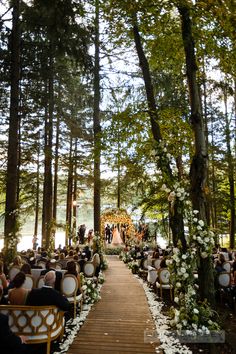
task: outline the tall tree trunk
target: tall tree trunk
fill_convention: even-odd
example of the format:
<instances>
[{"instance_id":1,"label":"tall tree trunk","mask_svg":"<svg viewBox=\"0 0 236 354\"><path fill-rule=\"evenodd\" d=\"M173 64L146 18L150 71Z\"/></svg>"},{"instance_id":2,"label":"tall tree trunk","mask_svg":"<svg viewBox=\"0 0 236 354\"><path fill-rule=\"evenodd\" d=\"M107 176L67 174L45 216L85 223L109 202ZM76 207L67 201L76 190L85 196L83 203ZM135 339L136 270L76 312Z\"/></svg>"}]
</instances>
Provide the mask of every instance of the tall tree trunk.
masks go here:
<instances>
[{"instance_id":1,"label":"tall tree trunk","mask_svg":"<svg viewBox=\"0 0 236 354\"><path fill-rule=\"evenodd\" d=\"M211 142L212 146L211 161L211 173L212 189L211 194L212 192L211 204L211 208L212 210L211 215L212 221L212 225L214 229L217 229L218 225L217 220L217 214L216 197L217 187L216 183L215 166L215 162L214 147L215 139L213 123L213 114L211 114ZM218 240L214 240L216 241L217 244L218 242Z\"/></svg>"},{"instance_id":2,"label":"tall tree trunk","mask_svg":"<svg viewBox=\"0 0 236 354\"><path fill-rule=\"evenodd\" d=\"M5 243L5 247L7 251L7 260L10 262L15 255L17 243L17 235L18 227L17 222L18 218L17 211L17 196L18 174L18 157L19 139L18 135L19 121L19 91L20 69L20 23L19 19L20 11L20 0L15 0L13 3L13 20L11 38L11 84L10 107L9 127L8 148L7 175L6 173L6 191L5 214L5 223L4 227ZM10 242L11 239L14 243Z\"/></svg>"},{"instance_id":3,"label":"tall tree trunk","mask_svg":"<svg viewBox=\"0 0 236 354\"><path fill-rule=\"evenodd\" d=\"M117 208L119 209L121 206L121 174L120 157L120 145L119 132L118 135L118 143L117 160L117 170L118 168L117 175Z\"/></svg>"},{"instance_id":4,"label":"tall tree trunk","mask_svg":"<svg viewBox=\"0 0 236 354\"><path fill-rule=\"evenodd\" d=\"M72 202L73 214L72 231L72 235L74 241L76 237L77 222L76 217L77 219L77 178L78 180L77 171L77 137L75 140L74 160L74 168L73 187L73 204Z\"/></svg>"},{"instance_id":5,"label":"tall tree trunk","mask_svg":"<svg viewBox=\"0 0 236 354\"><path fill-rule=\"evenodd\" d=\"M73 170L72 151L72 141L73 143L72 136L70 138L70 142L69 161L68 177L67 184L67 198L66 217L66 245L70 245L71 243L71 230L72 210L72 200L73 180Z\"/></svg>"},{"instance_id":6,"label":"tall tree trunk","mask_svg":"<svg viewBox=\"0 0 236 354\"><path fill-rule=\"evenodd\" d=\"M194 42L192 34L192 25L190 17L190 11L189 7L180 5L178 8L181 18L182 24L182 35L186 60L186 67L190 101L191 111L191 123L195 138L195 151L191 165L190 175L191 181L191 196L193 209L199 211L199 218L207 224L208 217L206 192L207 188L208 155L207 153L201 108L201 103L196 73L197 69L195 54ZM200 295L202 299L207 299L212 305L214 302L214 285L213 268L211 258L211 254L206 258L199 257L200 261L199 271L199 285Z\"/></svg>"},{"instance_id":7,"label":"tall tree trunk","mask_svg":"<svg viewBox=\"0 0 236 354\"><path fill-rule=\"evenodd\" d=\"M227 151L226 156L228 167L228 176L230 191L230 248L233 249L235 245L235 204L234 177L234 166L230 143L231 141L230 127L228 115L227 102L227 87L224 87L224 94L225 116L225 120L226 126L225 131L226 139Z\"/></svg>"},{"instance_id":8,"label":"tall tree trunk","mask_svg":"<svg viewBox=\"0 0 236 354\"><path fill-rule=\"evenodd\" d=\"M55 249L55 236L56 232L57 216L57 202L58 182L58 171L59 151L59 145L60 127L60 123L59 125L60 120L59 113L57 114L56 127L56 134L55 151L54 170L54 175L53 194L53 209L52 213L53 223L54 225L52 231L52 242Z\"/></svg>"},{"instance_id":9,"label":"tall tree trunk","mask_svg":"<svg viewBox=\"0 0 236 354\"><path fill-rule=\"evenodd\" d=\"M38 135L38 143L37 160L37 167L36 184L36 192L35 209L35 213L34 230L34 237L37 237L38 233L38 229L39 211L39 202L40 184L40 132Z\"/></svg>"},{"instance_id":10,"label":"tall tree trunk","mask_svg":"<svg viewBox=\"0 0 236 354\"><path fill-rule=\"evenodd\" d=\"M135 43L140 65L142 72L145 85L147 99L153 137L157 143L161 143L162 139L160 128L158 121L159 119L155 100L154 93L150 71L148 62L143 49L139 32L136 15L134 15L133 20L133 31ZM177 246L178 240L181 240L182 246L185 250L186 246L186 242L184 234L184 227L182 209L180 201L176 200L174 207L170 207L170 215L169 215L173 241L174 245ZM160 168L165 179L173 181L173 177L171 169L169 165L166 161L165 156L160 155L158 162Z\"/></svg>"},{"instance_id":11,"label":"tall tree trunk","mask_svg":"<svg viewBox=\"0 0 236 354\"><path fill-rule=\"evenodd\" d=\"M52 218L52 193L53 189L52 182L52 147L53 125L54 97L53 78L53 58L51 53L49 60L49 76L48 85L49 109L45 113L45 162L44 185L43 202L43 206L42 231L43 229L42 238L42 246L48 249L50 245L51 240Z\"/></svg>"},{"instance_id":12,"label":"tall tree trunk","mask_svg":"<svg viewBox=\"0 0 236 354\"><path fill-rule=\"evenodd\" d=\"M208 127L208 119L207 100L207 93L206 82L205 63L205 59L203 56L203 95L200 94L200 100L202 95L202 100L201 105L202 103L201 112L203 112L203 127L205 138L206 151L208 152L208 134L209 136ZM209 197L210 196L206 195L207 201L207 206L206 210L207 224L210 225L211 218L210 217ZM207 167L206 178L206 185L209 185L209 171ZM202 108L203 106L203 110Z\"/></svg>"},{"instance_id":13,"label":"tall tree trunk","mask_svg":"<svg viewBox=\"0 0 236 354\"><path fill-rule=\"evenodd\" d=\"M94 233L100 233L100 229L101 199L100 192L101 194L101 183L100 170L101 148L101 137L100 114L100 54L99 31L99 0L95 0L95 56L94 79L94 97L93 120L94 144Z\"/></svg>"}]
</instances>

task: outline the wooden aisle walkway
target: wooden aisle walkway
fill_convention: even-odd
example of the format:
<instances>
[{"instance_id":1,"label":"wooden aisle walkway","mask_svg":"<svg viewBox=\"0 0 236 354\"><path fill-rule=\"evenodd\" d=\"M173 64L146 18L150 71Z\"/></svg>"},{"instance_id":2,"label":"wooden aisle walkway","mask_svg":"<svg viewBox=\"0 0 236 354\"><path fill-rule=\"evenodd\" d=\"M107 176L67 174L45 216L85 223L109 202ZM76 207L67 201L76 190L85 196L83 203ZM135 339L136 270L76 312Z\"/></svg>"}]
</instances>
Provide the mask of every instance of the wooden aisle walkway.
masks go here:
<instances>
[{"instance_id":1,"label":"wooden aisle walkway","mask_svg":"<svg viewBox=\"0 0 236 354\"><path fill-rule=\"evenodd\" d=\"M154 344L144 343L144 331L155 329L146 298L142 285L133 276L128 268L119 260L117 256L108 256L109 267L105 273L106 279L101 291L101 299L91 310L86 320L69 350L68 354L140 354L154 354L157 343Z\"/></svg>"}]
</instances>

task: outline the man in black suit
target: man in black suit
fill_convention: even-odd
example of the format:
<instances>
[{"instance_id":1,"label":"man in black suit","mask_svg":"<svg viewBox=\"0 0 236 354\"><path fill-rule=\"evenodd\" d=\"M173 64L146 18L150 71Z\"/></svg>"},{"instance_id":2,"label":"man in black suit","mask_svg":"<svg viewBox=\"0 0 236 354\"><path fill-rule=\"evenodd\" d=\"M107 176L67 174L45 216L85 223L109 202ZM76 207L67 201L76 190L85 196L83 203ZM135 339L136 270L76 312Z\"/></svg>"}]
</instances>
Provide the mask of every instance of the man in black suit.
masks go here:
<instances>
[{"instance_id":1,"label":"man in black suit","mask_svg":"<svg viewBox=\"0 0 236 354\"><path fill-rule=\"evenodd\" d=\"M55 279L56 281L56 276L55 271L49 271L45 274L44 281L45 285L41 288L39 289L32 289L28 295L26 303L26 305L38 306L49 305L53 305L57 306L60 310L65 311L70 311L71 307L70 303L69 302L66 297L64 297L61 293L54 289Z\"/></svg>"}]
</instances>

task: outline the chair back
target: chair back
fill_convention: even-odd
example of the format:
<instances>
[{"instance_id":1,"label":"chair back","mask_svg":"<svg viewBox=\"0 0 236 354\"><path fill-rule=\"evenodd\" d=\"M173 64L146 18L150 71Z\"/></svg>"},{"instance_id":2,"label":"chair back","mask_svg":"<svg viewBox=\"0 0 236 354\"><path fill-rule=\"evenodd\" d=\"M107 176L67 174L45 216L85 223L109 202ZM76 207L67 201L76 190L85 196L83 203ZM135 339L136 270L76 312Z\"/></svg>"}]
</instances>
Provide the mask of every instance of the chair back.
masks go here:
<instances>
[{"instance_id":1,"label":"chair back","mask_svg":"<svg viewBox=\"0 0 236 354\"><path fill-rule=\"evenodd\" d=\"M55 267L56 270L62 270L62 264L60 262L56 262Z\"/></svg>"},{"instance_id":2,"label":"chair back","mask_svg":"<svg viewBox=\"0 0 236 354\"><path fill-rule=\"evenodd\" d=\"M150 284L154 284L156 282L157 278L158 274L157 276L157 270L152 268L152 267L149 266L147 278L147 282Z\"/></svg>"},{"instance_id":3,"label":"chair back","mask_svg":"<svg viewBox=\"0 0 236 354\"><path fill-rule=\"evenodd\" d=\"M170 282L170 271L166 268L161 268L158 273L158 276L161 284L169 284Z\"/></svg>"},{"instance_id":4,"label":"chair back","mask_svg":"<svg viewBox=\"0 0 236 354\"><path fill-rule=\"evenodd\" d=\"M37 265L41 267L42 269L46 269L46 262L42 260L39 260L37 263Z\"/></svg>"},{"instance_id":5,"label":"chair back","mask_svg":"<svg viewBox=\"0 0 236 354\"><path fill-rule=\"evenodd\" d=\"M221 287L228 287L230 284L231 280L231 276L229 272L222 272L218 274L218 283L220 286Z\"/></svg>"},{"instance_id":6,"label":"chair back","mask_svg":"<svg viewBox=\"0 0 236 354\"><path fill-rule=\"evenodd\" d=\"M75 296L78 289L78 282L77 277L71 274L65 274L63 279L61 281L61 290L62 294L63 294L67 297Z\"/></svg>"},{"instance_id":7,"label":"chair back","mask_svg":"<svg viewBox=\"0 0 236 354\"><path fill-rule=\"evenodd\" d=\"M147 270L149 265L148 259L144 259L143 264L143 269Z\"/></svg>"},{"instance_id":8,"label":"chair back","mask_svg":"<svg viewBox=\"0 0 236 354\"><path fill-rule=\"evenodd\" d=\"M84 263L83 272L86 277L93 277L95 270L94 264L91 262L88 261Z\"/></svg>"},{"instance_id":9,"label":"chair back","mask_svg":"<svg viewBox=\"0 0 236 354\"><path fill-rule=\"evenodd\" d=\"M9 270L8 275L10 280L12 281L14 278L16 274L20 272L20 267L16 266L12 266Z\"/></svg>"},{"instance_id":10,"label":"chair back","mask_svg":"<svg viewBox=\"0 0 236 354\"><path fill-rule=\"evenodd\" d=\"M24 282L22 287L26 289L31 290L34 286L34 279L32 275L30 274L26 274L26 278Z\"/></svg>"},{"instance_id":11,"label":"chair back","mask_svg":"<svg viewBox=\"0 0 236 354\"><path fill-rule=\"evenodd\" d=\"M45 282L44 281L44 275L41 275L38 279L36 284L36 288L42 288L43 287Z\"/></svg>"},{"instance_id":12,"label":"chair back","mask_svg":"<svg viewBox=\"0 0 236 354\"><path fill-rule=\"evenodd\" d=\"M101 261L100 262L100 257L98 253L95 253L93 256L92 261L95 267L98 267L99 266Z\"/></svg>"},{"instance_id":13,"label":"chair back","mask_svg":"<svg viewBox=\"0 0 236 354\"><path fill-rule=\"evenodd\" d=\"M224 262L222 266L225 271L227 272L231 272L231 266L230 262Z\"/></svg>"},{"instance_id":14,"label":"chair back","mask_svg":"<svg viewBox=\"0 0 236 354\"><path fill-rule=\"evenodd\" d=\"M159 269L160 267L161 259L154 259L153 264L156 269Z\"/></svg>"},{"instance_id":15,"label":"chair back","mask_svg":"<svg viewBox=\"0 0 236 354\"><path fill-rule=\"evenodd\" d=\"M80 270L80 265L77 261L76 263L76 270L78 274L80 273L81 269Z\"/></svg>"}]
</instances>

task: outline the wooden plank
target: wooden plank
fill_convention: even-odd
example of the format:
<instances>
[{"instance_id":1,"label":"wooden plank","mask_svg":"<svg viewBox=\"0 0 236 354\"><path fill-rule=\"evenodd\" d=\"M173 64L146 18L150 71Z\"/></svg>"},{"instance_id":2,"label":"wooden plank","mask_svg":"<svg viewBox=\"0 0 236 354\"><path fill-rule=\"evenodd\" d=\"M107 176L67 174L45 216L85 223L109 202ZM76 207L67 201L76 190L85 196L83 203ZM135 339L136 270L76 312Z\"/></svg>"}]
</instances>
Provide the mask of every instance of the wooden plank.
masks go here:
<instances>
[{"instance_id":1,"label":"wooden plank","mask_svg":"<svg viewBox=\"0 0 236 354\"><path fill-rule=\"evenodd\" d=\"M125 265L119 260L117 256L108 256L109 267L105 274L106 280L102 288L101 295L101 300L93 307L73 343L66 354L137 354L152 354L156 353L155 349L159 343L145 343L144 338L144 334L146 330L155 330L155 325L151 316L145 294L142 286Z\"/></svg>"}]
</instances>

